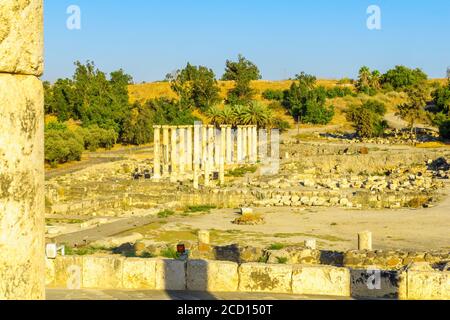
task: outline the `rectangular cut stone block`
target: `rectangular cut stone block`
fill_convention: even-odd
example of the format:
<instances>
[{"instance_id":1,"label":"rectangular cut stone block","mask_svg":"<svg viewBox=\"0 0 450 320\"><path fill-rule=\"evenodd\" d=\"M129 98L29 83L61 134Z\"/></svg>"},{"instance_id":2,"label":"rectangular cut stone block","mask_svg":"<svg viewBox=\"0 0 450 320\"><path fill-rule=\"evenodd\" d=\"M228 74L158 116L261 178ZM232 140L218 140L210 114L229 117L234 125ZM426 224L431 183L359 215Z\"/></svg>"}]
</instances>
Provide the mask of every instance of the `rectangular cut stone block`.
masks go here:
<instances>
[{"instance_id":1,"label":"rectangular cut stone block","mask_svg":"<svg viewBox=\"0 0 450 320\"><path fill-rule=\"evenodd\" d=\"M59 256L53 260L54 278L52 282L46 284L50 287L54 287L64 289L81 289L83 285L82 281L83 273L83 257L79 256Z\"/></svg>"},{"instance_id":2,"label":"rectangular cut stone block","mask_svg":"<svg viewBox=\"0 0 450 320\"><path fill-rule=\"evenodd\" d=\"M54 259L47 259L46 257L45 262L46 267L45 278L45 285L47 286L52 286L55 280L55 268Z\"/></svg>"},{"instance_id":3,"label":"rectangular cut stone block","mask_svg":"<svg viewBox=\"0 0 450 320\"><path fill-rule=\"evenodd\" d=\"M295 266L292 275L292 289L294 294L321 295L343 296L350 297L350 271L346 268L341 268L329 266L306 266Z\"/></svg>"},{"instance_id":4,"label":"rectangular cut stone block","mask_svg":"<svg viewBox=\"0 0 450 320\"><path fill-rule=\"evenodd\" d=\"M187 263L187 289L194 291L225 292L237 292L239 280L238 269L238 265L237 263L222 261L194 260L189 260Z\"/></svg>"},{"instance_id":5,"label":"rectangular cut stone block","mask_svg":"<svg viewBox=\"0 0 450 320\"><path fill-rule=\"evenodd\" d=\"M443 272L437 271L407 271L407 299L412 300L450 300L450 271ZM401 298L405 298L404 294Z\"/></svg>"},{"instance_id":6,"label":"rectangular cut stone block","mask_svg":"<svg viewBox=\"0 0 450 320\"><path fill-rule=\"evenodd\" d=\"M186 264L184 261L168 259L160 259L156 261L156 290L169 290L180 291L186 289Z\"/></svg>"},{"instance_id":7,"label":"rectangular cut stone block","mask_svg":"<svg viewBox=\"0 0 450 320\"><path fill-rule=\"evenodd\" d=\"M122 288L123 263L125 258L119 257L105 257L85 256L83 263L83 288L100 289L113 289Z\"/></svg>"},{"instance_id":8,"label":"rectangular cut stone block","mask_svg":"<svg viewBox=\"0 0 450 320\"><path fill-rule=\"evenodd\" d=\"M44 168L43 164L44 154L44 139L43 90L41 82L36 77L4 74L0 73L0 231L0 300L7 299L43 299L45 294L44 219ZM5 13L2 0L0 7L0 13ZM0 21L0 35L5 27ZM0 53L0 64L4 62Z\"/></svg>"},{"instance_id":9,"label":"rectangular cut stone block","mask_svg":"<svg viewBox=\"0 0 450 320\"><path fill-rule=\"evenodd\" d=\"M156 288L156 268L157 260L153 259L129 258L124 260L123 269L123 288L128 289L144 289L151 290Z\"/></svg>"},{"instance_id":10,"label":"rectangular cut stone block","mask_svg":"<svg viewBox=\"0 0 450 320\"><path fill-rule=\"evenodd\" d=\"M245 292L261 292L284 293L291 293L292 289L291 285L292 279L292 265L274 264L246 263L239 266L239 278L240 276L239 290Z\"/></svg>"},{"instance_id":11,"label":"rectangular cut stone block","mask_svg":"<svg viewBox=\"0 0 450 320\"><path fill-rule=\"evenodd\" d=\"M0 72L7 73L33 75L40 76L43 72L43 42L44 38L43 31L43 0L1 0L0 9Z\"/></svg>"},{"instance_id":12,"label":"rectangular cut stone block","mask_svg":"<svg viewBox=\"0 0 450 320\"><path fill-rule=\"evenodd\" d=\"M399 273L395 270L371 270L370 268L366 269L356 269L350 268L351 280L351 296L355 298L369 298L374 299L374 298L397 299L399 296L400 290L399 283Z\"/></svg>"}]
</instances>

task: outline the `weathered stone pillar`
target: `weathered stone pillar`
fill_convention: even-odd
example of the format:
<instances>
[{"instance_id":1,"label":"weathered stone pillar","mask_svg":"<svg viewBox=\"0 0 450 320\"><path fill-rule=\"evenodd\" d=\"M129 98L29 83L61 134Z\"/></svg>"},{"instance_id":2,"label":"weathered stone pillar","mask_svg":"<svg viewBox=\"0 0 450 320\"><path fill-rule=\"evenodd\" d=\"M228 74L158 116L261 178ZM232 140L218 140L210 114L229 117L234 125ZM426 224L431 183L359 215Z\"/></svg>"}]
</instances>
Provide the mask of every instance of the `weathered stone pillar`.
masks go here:
<instances>
[{"instance_id":1,"label":"weathered stone pillar","mask_svg":"<svg viewBox=\"0 0 450 320\"><path fill-rule=\"evenodd\" d=\"M220 154L219 156L224 158L224 159L226 158L227 148L227 127L226 125L222 125L221 127L220 140Z\"/></svg>"},{"instance_id":2,"label":"weathered stone pillar","mask_svg":"<svg viewBox=\"0 0 450 320\"><path fill-rule=\"evenodd\" d=\"M236 163L240 163L242 160L242 126L238 126L237 129L237 148L236 159Z\"/></svg>"},{"instance_id":3,"label":"weathered stone pillar","mask_svg":"<svg viewBox=\"0 0 450 320\"><path fill-rule=\"evenodd\" d=\"M232 128L229 124L226 128L226 162L227 164L231 164L233 161L232 156L233 151L234 153L234 146L232 138Z\"/></svg>"},{"instance_id":4,"label":"weathered stone pillar","mask_svg":"<svg viewBox=\"0 0 450 320\"><path fill-rule=\"evenodd\" d=\"M211 186L210 185L210 163L208 159L204 164L204 185L207 187Z\"/></svg>"},{"instance_id":5,"label":"weathered stone pillar","mask_svg":"<svg viewBox=\"0 0 450 320\"><path fill-rule=\"evenodd\" d=\"M0 6L0 300L33 299L45 299L44 196L44 105L42 82L37 78L43 74L43 7L42 0L19 1L15 0L2 0Z\"/></svg>"},{"instance_id":6,"label":"weathered stone pillar","mask_svg":"<svg viewBox=\"0 0 450 320\"><path fill-rule=\"evenodd\" d=\"M221 152L222 142L222 130L215 128L214 131L214 163L216 168L218 168L220 163Z\"/></svg>"},{"instance_id":7,"label":"weathered stone pillar","mask_svg":"<svg viewBox=\"0 0 450 320\"><path fill-rule=\"evenodd\" d=\"M163 134L163 176L167 176L169 173L169 161L170 157L169 148L169 126L165 125L166 126L162 126Z\"/></svg>"},{"instance_id":8,"label":"weathered stone pillar","mask_svg":"<svg viewBox=\"0 0 450 320\"><path fill-rule=\"evenodd\" d=\"M366 231L358 233L358 250L372 250L372 233L369 231Z\"/></svg>"},{"instance_id":9,"label":"weathered stone pillar","mask_svg":"<svg viewBox=\"0 0 450 320\"><path fill-rule=\"evenodd\" d=\"M161 178L161 169L160 156L161 158L160 151L160 132L161 126L154 126L154 174L153 179L157 180Z\"/></svg>"},{"instance_id":10,"label":"weathered stone pillar","mask_svg":"<svg viewBox=\"0 0 450 320\"><path fill-rule=\"evenodd\" d=\"M176 177L178 173L178 167L177 148L177 128L176 126L172 126L170 127L171 133L171 142L170 140L171 148L171 177Z\"/></svg>"},{"instance_id":11,"label":"weathered stone pillar","mask_svg":"<svg viewBox=\"0 0 450 320\"><path fill-rule=\"evenodd\" d=\"M213 169L214 165L214 131L215 127L211 125L209 125L208 128L208 161L210 166L209 167L210 170Z\"/></svg>"},{"instance_id":12,"label":"weathered stone pillar","mask_svg":"<svg viewBox=\"0 0 450 320\"><path fill-rule=\"evenodd\" d=\"M192 170L192 166L193 160L192 156L193 152L192 147L192 132L193 128L192 126L188 126L186 129L186 163L187 169L190 173Z\"/></svg>"},{"instance_id":13,"label":"weathered stone pillar","mask_svg":"<svg viewBox=\"0 0 450 320\"><path fill-rule=\"evenodd\" d=\"M179 137L179 147L178 151L179 163L179 171L180 175L183 175L185 171L185 161L186 157L185 150L185 142L186 126L180 126L178 127Z\"/></svg>"},{"instance_id":14,"label":"weathered stone pillar","mask_svg":"<svg viewBox=\"0 0 450 320\"><path fill-rule=\"evenodd\" d=\"M247 163L248 160L247 155L247 141L248 137L247 130L247 126L243 126L242 131L242 161L245 163Z\"/></svg>"},{"instance_id":15,"label":"weathered stone pillar","mask_svg":"<svg viewBox=\"0 0 450 320\"><path fill-rule=\"evenodd\" d=\"M253 159L254 158L253 153L253 141L252 126L248 126L247 129L247 146L248 162L252 163L254 162Z\"/></svg>"},{"instance_id":16,"label":"weathered stone pillar","mask_svg":"<svg viewBox=\"0 0 450 320\"><path fill-rule=\"evenodd\" d=\"M199 123L195 123L194 128L194 139L193 143L194 147L193 152L193 159L194 171L197 170L197 172L198 172L202 156L202 152L200 147L201 143L201 124Z\"/></svg>"},{"instance_id":17,"label":"weathered stone pillar","mask_svg":"<svg viewBox=\"0 0 450 320\"><path fill-rule=\"evenodd\" d=\"M198 169L199 171L198 167L194 166L193 173L193 187L194 189L198 189L199 188Z\"/></svg>"},{"instance_id":18,"label":"weathered stone pillar","mask_svg":"<svg viewBox=\"0 0 450 320\"><path fill-rule=\"evenodd\" d=\"M222 187L225 183L225 161L224 157L221 156L219 162L219 182Z\"/></svg>"},{"instance_id":19,"label":"weathered stone pillar","mask_svg":"<svg viewBox=\"0 0 450 320\"><path fill-rule=\"evenodd\" d=\"M207 131L207 127L206 125L202 125L202 164L201 162L202 169L205 169L206 164L208 157L208 151L207 147L208 143Z\"/></svg>"},{"instance_id":20,"label":"weathered stone pillar","mask_svg":"<svg viewBox=\"0 0 450 320\"><path fill-rule=\"evenodd\" d=\"M253 150L252 148L253 156L253 162L255 162L255 164L258 160L258 137L257 126L253 126L252 131L252 142Z\"/></svg>"},{"instance_id":21,"label":"weathered stone pillar","mask_svg":"<svg viewBox=\"0 0 450 320\"><path fill-rule=\"evenodd\" d=\"M261 129L259 130L258 147L258 153L260 161L264 163L267 159L267 130L265 129Z\"/></svg>"}]
</instances>

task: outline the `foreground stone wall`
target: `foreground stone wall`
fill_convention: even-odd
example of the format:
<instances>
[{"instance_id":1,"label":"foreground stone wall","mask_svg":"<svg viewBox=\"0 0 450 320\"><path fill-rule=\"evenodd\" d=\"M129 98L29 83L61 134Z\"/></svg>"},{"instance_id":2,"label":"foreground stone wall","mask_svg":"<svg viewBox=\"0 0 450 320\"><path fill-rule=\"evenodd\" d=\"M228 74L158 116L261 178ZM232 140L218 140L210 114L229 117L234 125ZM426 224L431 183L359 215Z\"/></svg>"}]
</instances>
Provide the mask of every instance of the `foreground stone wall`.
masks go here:
<instances>
[{"instance_id":1,"label":"foreground stone wall","mask_svg":"<svg viewBox=\"0 0 450 320\"><path fill-rule=\"evenodd\" d=\"M371 273L366 270L357 270L349 268L319 265L294 265L251 263L240 264L224 261L196 260L183 261L168 259L158 259L128 258L113 256L59 256L53 260L47 260L46 283L48 287L75 289L121 289L150 290L226 292L259 292L342 297L365 298L435 299L450 299L450 272L435 270L428 265L426 269L417 270L414 266L397 274L382 271L379 288L371 288L367 284L372 284Z\"/></svg>"},{"instance_id":2,"label":"foreground stone wall","mask_svg":"<svg viewBox=\"0 0 450 320\"><path fill-rule=\"evenodd\" d=\"M39 78L43 70L43 17L42 0L2 0L0 8L0 174L0 299L44 299L45 290L44 229L44 182L43 89Z\"/></svg>"}]
</instances>

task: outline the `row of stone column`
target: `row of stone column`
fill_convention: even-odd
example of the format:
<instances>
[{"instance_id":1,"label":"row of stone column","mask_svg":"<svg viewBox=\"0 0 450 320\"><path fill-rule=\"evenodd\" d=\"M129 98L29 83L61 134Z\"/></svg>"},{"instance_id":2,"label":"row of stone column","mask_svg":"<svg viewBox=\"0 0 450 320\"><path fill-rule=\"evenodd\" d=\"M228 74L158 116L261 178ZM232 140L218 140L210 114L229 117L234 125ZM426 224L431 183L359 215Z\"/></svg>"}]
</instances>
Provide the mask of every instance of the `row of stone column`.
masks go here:
<instances>
[{"instance_id":1,"label":"row of stone column","mask_svg":"<svg viewBox=\"0 0 450 320\"><path fill-rule=\"evenodd\" d=\"M238 126L234 133L231 125L223 125L219 128L209 125L196 124L193 126L154 126L154 176L156 180L162 177L181 175L191 171L206 170L212 171L216 169L219 170L226 164L238 163L240 164L251 163L256 163L258 159L258 134L256 126Z\"/></svg>"}]
</instances>

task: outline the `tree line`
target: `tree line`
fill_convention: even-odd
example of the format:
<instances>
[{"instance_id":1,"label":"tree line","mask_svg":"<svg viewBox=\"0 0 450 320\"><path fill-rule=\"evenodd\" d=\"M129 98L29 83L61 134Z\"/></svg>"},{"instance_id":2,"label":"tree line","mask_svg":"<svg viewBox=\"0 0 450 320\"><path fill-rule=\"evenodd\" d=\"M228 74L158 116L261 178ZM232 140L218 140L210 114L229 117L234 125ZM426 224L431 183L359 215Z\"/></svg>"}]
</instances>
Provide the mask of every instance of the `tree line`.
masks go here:
<instances>
[{"instance_id":1,"label":"tree line","mask_svg":"<svg viewBox=\"0 0 450 320\"><path fill-rule=\"evenodd\" d=\"M110 148L116 143L141 145L153 141L153 124L167 124L178 125L192 124L198 119L193 114L194 109L206 116L212 125L229 124L235 125L250 124L284 130L289 128L289 123L275 115L273 103L268 105L255 99L256 92L251 86L251 82L262 78L259 68L240 54L236 61L227 60L224 73L221 79L235 82L224 100L220 96L220 90L216 76L211 68L188 64L184 68L166 76L171 88L177 94L177 99L165 97L130 103L128 85L133 83L132 77L120 69L109 74L100 71L91 60L83 64L76 61L74 75L70 78L57 80L54 84L44 83L46 114L55 116L58 120L46 124L45 160L52 165L80 159L84 150L94 151L98 148ZM440 126L442 135L448 137L449 119L450 83L446 86L430 88L427 82L427 75L420 70L398 66L384 74L362 67L357 80L342 79L337 87L329 88L318 86L316 77L302 72L296 76L290 88L284 91L268 90L262 93L263 98L283 107L294 119L303 123L328 124L334 116L334 106L326 106L327 99L362 94L373 96L379 92L403 91L408 94L408 102L398 107L400 116L410 122L411 127L426 114L436 125ZM381 135L386 125L382 118L387 109L378 102L370 101L362 106L351 106L347 111L347 117L361 136ZM433 110L424 110L431 89L435 106ZM69 120L78 124L75 129L67 126Z\"/></svg>"}]
</instances>

